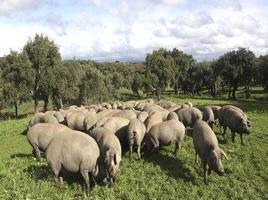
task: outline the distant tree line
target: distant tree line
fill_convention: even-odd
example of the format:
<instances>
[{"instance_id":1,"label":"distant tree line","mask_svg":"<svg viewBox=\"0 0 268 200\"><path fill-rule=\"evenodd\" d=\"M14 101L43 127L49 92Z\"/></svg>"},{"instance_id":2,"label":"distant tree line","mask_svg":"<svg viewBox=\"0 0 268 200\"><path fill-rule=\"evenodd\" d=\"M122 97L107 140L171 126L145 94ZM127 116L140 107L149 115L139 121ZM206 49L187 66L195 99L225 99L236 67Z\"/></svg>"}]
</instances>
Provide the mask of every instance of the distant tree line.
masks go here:
<instances>
[{"instance_id":1,"label":"distant tree line","mask_svg":"<svg viewBox=\"0 0 268 200\"><path fill-rule=\"evenodd\" d=\"M0 110L9 106L14 106L16 114L18 116L18 105L22 102L33 99L36 112L39 100L44 101L44 110L48 109L49 100L55 107L60 108L65 104L88 104L92 102L98 102L110 100L116 97L116 91L121 88L131 89L136 96L141 96L141 94L154 95L160 100L162 93L169 87L174 89L175 95L185 94L200 95L202 89L207 88L211 96L216 96L219 88L228 87L229 98L236 99L236 92L239 86L244 86L246 98L250 98L250 87L253 85L261 85L268 91L268 55L264 56L256 57L252 51L242 48L232 51L226 53L216 60L205 62L196 62L192 55L187 54L175 48L172 50L168 50L161 48L147 55L144 63L98 62L87 60L62 60L58 46L51 40L45 36L37 34L34 38L26 43L21 52L12 51L7 55L0 59Z\"/></svg>"}]
</instances>

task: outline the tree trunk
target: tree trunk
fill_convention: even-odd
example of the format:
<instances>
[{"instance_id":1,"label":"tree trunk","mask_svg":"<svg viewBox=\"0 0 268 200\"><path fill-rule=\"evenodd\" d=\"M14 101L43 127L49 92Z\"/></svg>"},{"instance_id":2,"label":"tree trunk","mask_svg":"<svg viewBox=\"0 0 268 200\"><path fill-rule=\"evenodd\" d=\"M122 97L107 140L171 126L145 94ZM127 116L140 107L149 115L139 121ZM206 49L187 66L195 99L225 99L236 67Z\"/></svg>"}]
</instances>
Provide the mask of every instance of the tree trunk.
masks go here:
<instances>
[{"instance_id":1,"label":"tree trunk","mask_svg":"<svg viewBox=\"0 0 268 200\"><path fill-rule=\"evenodd\" d=\"M246 100L247 99L249 99L251 95L250 94L250 88L248 83L245 87Z\"/></svg>"},{"instance_id":2,"label":"tree trunk","mask_svg":"<svg viewBox=\"0 0 268 200\"><path fill-rule=\"evenodd\" d=\"M161 97L159 89L157 89L156 92L157 100L160 101Z\"/></svg>"},{"instance_id":3,"label":"tree trunk","mask_svg":"<svg viewBox=\"0 0 268 200\"><path fill-rule=\"evenodd\" d=\"M15 115L17 119L18 117L18 109L17 100L14 104L15 110Z\"/></svg>"},{"instance_id":4,"label":"tree trunk","mask_svg":"<svg viewBox=\"0 0 268 200\"><path fill-rule=\"evenodd\" d=\"M174 90L175 88L175 94L179 96L180 94L178 81L175 81L174 85L175 84Z\"/></svg>"},{"instance_id":5,"label":"tree trunk","mask_svg":"<svg viewBox=\"0 0 268 200\"><path fill-rule=\"evenodd\" d=\"M59 97L59 109L62 109L63 108L63 104L62 99L63 98Z\"/></svg>"},{"instance_id":6,"label":"tree trunk","mask_svg":"<svg viewBox=\"0 0 268 200\"><path fill-rule=\"evenodd\" d=\"M232 95L232 99L236 100L236 91L238 87L237 82L235 82L233 86Z\"/></svg>"},{"instance_id":7,"label":"tree trunk","mask_svg":"<svg viewBox=\"0 0 268 200\"><path fill-rule=\"evenodd\" d=\"M35 113L38 112L37 109L38 105L38 101L36 97L34 97L34 111Z\"/></svg>"},{"instance_id":8,"label":"tree trunk","mask_svg":"<svg viewBox=\"0 0 268 200\"><path fill-rule=\"evenodd\" d=\"M44 102L44 111L45 113L48 109L49 98L47 97L45 97Z\"/></svg>"},{"instance_id":9,"label":"tree trunk","mask_svg":"<svg viewBox=\"0 0 268 200\"><path fill-rule=\"evenodd\" d=\"M213 96L214 98L217 94L217 90L216 83L214 83L213 86L214 94Z\"/></svg>"},{"instance_id":10,"label":"tree trunk","mask_svg":"<svg viewBox=\"0 0 268 200\"><path fill-rule=\"evenodd\" d=\"M34 105L34 111L35 113L39 111L37 109L38 105L37 91L38 89L39 75L39 71L40 70L36 69L35 80L33 91Z\"/></svg>"},{"instance_id":11,"label":"tree trunk","mask_svg":"<svg viewBox=\"0 0 268 200\"><path fill-rule=\"evenodd\" d=\"M232 89L231 90L232 87L230 85L228 92L228 99L232 98L231 97L231 93Z\"/></svg>"},{"instance_id":12,"label":"tree trunk","mask_svg":"<svg viewBox=\"0 0 268 200\"><path fill-rule=\"evenodd\" d=\"M177 96L180 96L180 91L178 87L176 92Z\"/></svg>"}]
</instances>

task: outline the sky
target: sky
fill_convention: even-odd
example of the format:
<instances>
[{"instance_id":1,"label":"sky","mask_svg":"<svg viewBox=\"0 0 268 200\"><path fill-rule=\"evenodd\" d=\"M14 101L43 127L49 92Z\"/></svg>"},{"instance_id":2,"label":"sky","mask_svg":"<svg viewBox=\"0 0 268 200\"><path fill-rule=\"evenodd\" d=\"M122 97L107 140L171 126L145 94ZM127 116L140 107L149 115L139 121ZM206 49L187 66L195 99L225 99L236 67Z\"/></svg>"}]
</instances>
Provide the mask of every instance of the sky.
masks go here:
<instances>
[{"instance_id":1,"label":"sky","mask_svg":"<svg viewBox=\"0 0 268 200\"><path fill-rule=\"evenodd\" d=\"M7 55L12 50L21 51L24 45L37 34L42 34L48 37L58 45L61 55L65 59L90 59L98 61L144 61L146 54L161 47L169 49L176 48L190 54L199 61L216 59L228 51L243 47L250 49L258 56L268 54L268 0L262 0L146 0L41 0L0 0L0 56Z\"/></svg>"}]
</instances>

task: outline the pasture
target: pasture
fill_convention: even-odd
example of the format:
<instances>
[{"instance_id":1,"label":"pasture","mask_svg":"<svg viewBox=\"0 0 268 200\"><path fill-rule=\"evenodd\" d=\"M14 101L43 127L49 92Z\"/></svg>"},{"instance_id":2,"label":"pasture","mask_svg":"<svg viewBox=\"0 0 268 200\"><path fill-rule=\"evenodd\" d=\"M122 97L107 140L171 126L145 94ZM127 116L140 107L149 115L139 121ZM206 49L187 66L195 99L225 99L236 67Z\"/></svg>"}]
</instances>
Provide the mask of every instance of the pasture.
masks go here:
<instances>
[{"instance_id":1,"label":"pasture","mask_svg":"<svg viewBox=\"0 0 268 200\"><path fill-rule=\"evenodd\" d=\"M172 101L176 103L181 104L189 100L195 105L218 105L233 104L243 109L249 116L253 124L250 135L244 135L245 146L242 146L237 135L235 144L231 142L231 135L229 129L227 132L227 143L224 142L217 126L214 129L219 141L221 147L227 154L229 161L223 160L226 173L224 177L220 177L213 172L209 177L209 185L205 185L203 181L203 172L199 165L194 160L194 151L191 137L187 136L180 153L176 157L172 154L174 146L165 147L158 153L151 155L142 155L142 160L137 160L137 155L134 153L133 159L129 159L129 152L125 154L121 163L117 183L111 187L97 185L93 187L90 199L207 199L268 199L268 102L252 100L244 101L237 101L206 99L180 99L170 96L163 99ZM32 150L26 139L24 132L26 126L32 115L27 115L20 119L5 120L0 122L0 199L85 199L87 198L81 185L82 180L73 177L69 177L64 180L64 187L59 187L54 183L52 173L49 169L44 158L38 163L31 154Z\"/></svg>"}]
</instances>

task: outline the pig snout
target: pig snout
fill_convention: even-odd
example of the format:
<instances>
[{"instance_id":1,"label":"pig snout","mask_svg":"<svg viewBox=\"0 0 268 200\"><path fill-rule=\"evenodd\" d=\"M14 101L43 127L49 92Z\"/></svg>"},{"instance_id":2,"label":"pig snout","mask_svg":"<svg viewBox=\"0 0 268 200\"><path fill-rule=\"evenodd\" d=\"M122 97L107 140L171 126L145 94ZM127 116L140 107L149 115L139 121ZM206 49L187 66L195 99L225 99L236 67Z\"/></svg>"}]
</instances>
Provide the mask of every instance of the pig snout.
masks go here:
<instances>
[{"instance_id":1,"label":"pig snout","mask_svg":"<svg viewBox=\"0 0 268 200\"><path fill-rule=\"evenodd\" d=\"M215 172L220 176L223 176L225 172L224 168L221 162L219 162L216 167L216 168Z\"/></svg>"},{"instance_id":2,"label":"pig snout","mask_svg":"<svg viewBox=\"0 0 268 200\"><path fill-rule=\"evenodd\" d=\"M109 167L109 173L112 178L115 178L116 177L117 169L118 167L113 163L115 162L112 162Z\"/></svg>"},{"instance_id":3,"label":"pig snout","mask_svg":"<svg viewBox=\"0 0 268 200\"><path fill-rule=\"evenodd\" d=\"M223 176L225 173L224 169L218 172L220 173L217 173L221 176Z\"/></svg>"}]
</instances>

